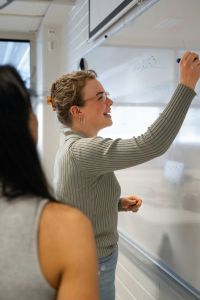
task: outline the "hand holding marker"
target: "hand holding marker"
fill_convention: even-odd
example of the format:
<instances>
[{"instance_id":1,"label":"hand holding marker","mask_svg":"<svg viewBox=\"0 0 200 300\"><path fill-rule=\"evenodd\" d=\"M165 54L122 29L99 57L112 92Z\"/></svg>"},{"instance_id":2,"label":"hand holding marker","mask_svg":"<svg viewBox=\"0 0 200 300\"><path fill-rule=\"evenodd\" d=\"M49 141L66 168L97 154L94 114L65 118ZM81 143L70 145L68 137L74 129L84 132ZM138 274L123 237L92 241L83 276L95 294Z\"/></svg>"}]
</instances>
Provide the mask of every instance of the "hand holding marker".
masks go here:
<instances>
[{"instance_id":1,"label":"hand holding marker","mask_svg":"<svg viewBox=\"0 0 200 300\"><path fill-rule=\"evenodd\" d=\"M188 51L184 53L182 57L177 59L176 61L181 64L180 69L180 83L189 87L193 89L195 88L196 83L200 77L200 63L199 56L197 53Z\"/></svg>"},{"instance_id":2,"label":"hand holding marker","mask_svg":"<svg viewBox=\"0 0 200 300\"><path fill-rule=\"evenodd\" d=\"M182 58L177 58L176 62L177 60L177 63L180 63L181 59ZM194 61L198 59L197 56L194 60Z\"/></svg>"}]
</instances>

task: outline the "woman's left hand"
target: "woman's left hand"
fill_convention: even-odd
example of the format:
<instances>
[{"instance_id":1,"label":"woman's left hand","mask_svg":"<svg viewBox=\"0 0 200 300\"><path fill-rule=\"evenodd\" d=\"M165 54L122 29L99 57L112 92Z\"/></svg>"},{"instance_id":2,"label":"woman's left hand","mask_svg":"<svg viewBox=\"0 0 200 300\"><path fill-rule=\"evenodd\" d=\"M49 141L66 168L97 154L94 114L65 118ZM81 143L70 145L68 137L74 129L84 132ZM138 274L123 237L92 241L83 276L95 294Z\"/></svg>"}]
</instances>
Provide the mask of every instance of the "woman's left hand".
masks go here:
<instances>
[{"instance_id":1,"label":"woman's left hand","mask_svg":"<svg viewBox=\"0 0 200 300\"><path fill-rule=\"evenodd\" d=\"M124 197L120 199L120 205L123 209L124 211L128 211L137 212L142 204L142 199L139 197L135 195L131 195L131 196Z\"/></svg>"}]
</instances>

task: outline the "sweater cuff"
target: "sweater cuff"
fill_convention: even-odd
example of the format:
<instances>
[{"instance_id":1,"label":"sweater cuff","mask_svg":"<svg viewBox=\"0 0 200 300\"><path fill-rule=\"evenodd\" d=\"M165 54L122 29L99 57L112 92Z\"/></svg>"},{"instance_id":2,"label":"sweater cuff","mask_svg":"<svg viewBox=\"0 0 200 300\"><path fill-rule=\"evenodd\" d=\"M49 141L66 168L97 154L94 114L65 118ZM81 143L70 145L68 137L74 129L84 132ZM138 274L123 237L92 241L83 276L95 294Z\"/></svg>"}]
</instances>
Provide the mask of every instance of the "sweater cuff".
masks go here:
<instances>
[{"instance_id":1,"label":"sweater cuff","mask_svg":"<svg viewBox=\"0 0 200 300\"><path fill-rule=\"evenodd\" d=\"M196 94L195 90L194 90L191 88L181 83L179 83L177 89L178 92L184 92L184 93L187 99L188 98L190 100L196 96Z\"/></svg>"},{"instance_id":2,"label":"sweater cuff","mask_svg":"<svg viewBox=\"0 0 200 300\"><path fill-rule=\"evenodd\" d=\"M121 205L121 197L118 202L118 211L125 211L125 210Z\"/></svg>"}]
</instances>

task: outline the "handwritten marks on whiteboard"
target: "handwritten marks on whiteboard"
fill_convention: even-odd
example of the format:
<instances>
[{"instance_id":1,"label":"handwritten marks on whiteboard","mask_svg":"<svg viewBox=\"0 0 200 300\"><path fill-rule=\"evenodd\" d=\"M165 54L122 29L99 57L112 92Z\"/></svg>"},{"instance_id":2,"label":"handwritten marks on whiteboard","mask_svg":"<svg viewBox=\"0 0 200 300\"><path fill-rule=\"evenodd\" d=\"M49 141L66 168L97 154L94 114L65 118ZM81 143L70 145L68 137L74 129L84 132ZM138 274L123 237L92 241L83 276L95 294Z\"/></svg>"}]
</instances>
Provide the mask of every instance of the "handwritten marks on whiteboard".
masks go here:
<instances>
[{"instance_id":1,"label":"handwritten marks on whiteboard","mask_svg":"<svg viewBox=\"0 0 200 300\"><path fill-rule=\"evenodd\" d=\"M159 62L159 59L152 55L151 56L145 57L136 62L132 64L132 70L135 71L144 71L148 69L157 68L161 68L161 66Z\"/></svg>"}]
</instances>

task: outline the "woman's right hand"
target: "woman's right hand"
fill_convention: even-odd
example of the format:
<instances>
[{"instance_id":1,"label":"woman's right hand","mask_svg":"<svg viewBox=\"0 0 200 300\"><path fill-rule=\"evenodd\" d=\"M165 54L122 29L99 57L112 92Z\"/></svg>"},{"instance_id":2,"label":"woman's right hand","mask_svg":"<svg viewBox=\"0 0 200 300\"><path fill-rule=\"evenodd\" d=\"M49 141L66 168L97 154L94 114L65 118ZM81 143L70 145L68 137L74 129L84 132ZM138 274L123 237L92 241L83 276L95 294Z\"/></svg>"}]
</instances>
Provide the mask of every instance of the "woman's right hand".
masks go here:
<instances>
[{"instance_id":1,"label":"woman's right hand","mask_svg":"<svg viewBox=\"0 0 200 300\"><path fill-rule=\"evenodd\" d=\"M198 82L200 75L200 62L199 57L197 53L186 51L181 58L180 63L180 83L181 83L194 90L197 82Z\"/></svg>"}]
</instances>

